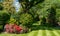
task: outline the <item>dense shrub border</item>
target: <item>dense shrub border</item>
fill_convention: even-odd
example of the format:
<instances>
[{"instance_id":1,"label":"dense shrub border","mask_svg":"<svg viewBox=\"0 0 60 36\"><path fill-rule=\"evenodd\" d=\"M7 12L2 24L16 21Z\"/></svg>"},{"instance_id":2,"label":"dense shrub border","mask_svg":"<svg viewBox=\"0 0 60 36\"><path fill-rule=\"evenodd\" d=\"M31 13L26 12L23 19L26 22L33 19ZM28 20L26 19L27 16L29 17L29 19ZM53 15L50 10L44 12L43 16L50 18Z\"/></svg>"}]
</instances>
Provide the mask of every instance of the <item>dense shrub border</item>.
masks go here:
<instances>
[{"instance_id":1,"label":"dense shrub border","mask_svg":"<svg viewBox=\"0 0 60 36\"><path fill-rule=\"evenodd\" d=\"M0 11L0 30L2 30L3 31L5 23L10 19L10 17L9 13L8 13L5 11Z\"/></svg>"}]
</instances>

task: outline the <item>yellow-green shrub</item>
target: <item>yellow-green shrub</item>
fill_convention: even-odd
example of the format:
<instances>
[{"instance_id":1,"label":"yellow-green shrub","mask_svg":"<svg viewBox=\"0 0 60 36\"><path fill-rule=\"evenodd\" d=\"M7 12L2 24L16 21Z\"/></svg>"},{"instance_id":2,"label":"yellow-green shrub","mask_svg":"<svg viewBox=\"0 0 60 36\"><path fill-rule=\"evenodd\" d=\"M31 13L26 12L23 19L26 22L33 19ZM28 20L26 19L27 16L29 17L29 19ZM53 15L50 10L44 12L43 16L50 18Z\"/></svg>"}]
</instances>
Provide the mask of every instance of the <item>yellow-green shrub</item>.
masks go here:
<instances>
[{"instance_id":1,"label":"yellow-green shrub","mask_svg":"<svg viewBox=\"0 0 60 36\"><path fill-rule=\"evenodd\" d=\"M21 14L20 18L20 22L21 24L26 26L29 27L33 21L33 19L32 15L31 15L27 13L22 13L24 14Z\"/></svg>"}]
</instances>

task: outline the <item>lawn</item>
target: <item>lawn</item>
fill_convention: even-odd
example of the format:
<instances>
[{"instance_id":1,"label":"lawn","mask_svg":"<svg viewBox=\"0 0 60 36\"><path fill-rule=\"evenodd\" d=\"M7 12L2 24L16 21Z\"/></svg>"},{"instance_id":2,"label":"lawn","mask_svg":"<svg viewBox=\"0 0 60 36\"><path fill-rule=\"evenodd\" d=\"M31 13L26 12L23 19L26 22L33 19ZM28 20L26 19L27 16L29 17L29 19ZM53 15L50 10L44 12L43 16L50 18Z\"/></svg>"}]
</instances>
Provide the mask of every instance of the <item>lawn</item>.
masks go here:
<instances>
[{"instance_id":1,"label":"lawn","mask_svg":"<svg viewBox=\"0 0 60 36\"><path fill-rule=\"evenodd\" d=\"M0 34L0 36L60 36L60 29L52 28L50 28L44 27L44 29L36 30L34 30L28 33L24 34Z\"/></svg>"}]
</instances>

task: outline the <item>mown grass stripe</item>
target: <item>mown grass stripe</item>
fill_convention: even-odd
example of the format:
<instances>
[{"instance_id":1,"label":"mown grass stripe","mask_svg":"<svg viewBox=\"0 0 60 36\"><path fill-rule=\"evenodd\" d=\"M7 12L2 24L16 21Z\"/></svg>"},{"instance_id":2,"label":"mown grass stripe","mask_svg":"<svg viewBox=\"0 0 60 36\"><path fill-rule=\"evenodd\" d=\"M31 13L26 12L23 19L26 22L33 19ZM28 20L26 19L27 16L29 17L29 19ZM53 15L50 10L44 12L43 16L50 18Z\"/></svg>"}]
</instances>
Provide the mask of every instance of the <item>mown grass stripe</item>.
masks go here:
<instances>
[{"instance_id":1,"label":"mown grass stripe","mask_svg":"<svg viewBox=\"0 0 60 36\"><path fill-rule=\"evenodd\" d=\"M52 29L54 34L57 36L60 36L60 30Z\"/></svg>"},{"instance_id":2,"label":"mown grass stripe","mask_svg":"<svg viewBox=\"0 0 60 36\"><path fill-rule=\"evenodd\" d=\"M33 31L29 33L28 36L34 36L37 31Z\"/></svg>"},{"instance_id":3,"label":"mown grass stripe","mask_svg":"<svg viewBox=\"0 0 60 36\"><path fill-rule=\"evenodd\" d=\"M39 31L36 31L33 36L37 36L38 32Z\"/></svg>"},{"instance_id":4,"label":"mown grass stripe","mask_svg":"<svg viewBox=\"0 0 60 36\"><path fill-rule=\"evenodd\" d=\"M55 31L60 35L60 30L56 30L52 29Z\"/></svg>"},{"instance_id":5,"label":"mown grass stripe","mask_svg":"<svg viewBox=\"0 0 60 36\"><path fill-rule=\"evenodd\" d=\"M0 34L2 36L27 36L27 34Z\"/></svg>"},{"instance_id":6,"label":"mown grass stripe","mask_svg":"<svg viewBox=\"0 0 60 36\"><path fill-rule=\"evenodd\" d=\"M0 36L9 36L11 35L5 34L0 34Z\"/></svg>"},{"instance_id":7,"label":"mown grass stripe","mask_svg":"<svg viewBox=\"0 0 60 36\"><path fill-rule=\"evenodd\" d=\"M42 30L42 36L46 36L46 31L44 30Z\"/></svg>"},{"instance_id":8,"label":"mown grass stripe","mask_svg":"<svg viewBox=\"0 0 60 36\"><path fill-rule=\"evenodd\" d=\"M54 30L57 31L60 35L60 30Z\"/></svg>"},{"instance_id":9,"label":"mown grass stripe","mask_svg":"<svg viewBox=\"0 0 60 36\"><path fill-rule=\"evenodd\" d=\"M46 30L46 36L51 36L50 30Z\"/></svg>"},{"instance_id":10,"label":"mown grass stripe","mask_svg":"<svg viewBox=\"0 0 60 36\"><path fill-rule=\"evenodd\" d=\"M54 30L59 34L60 34L60 30L52 29Z\"/></svg>"},{"instance_id":11,"label":"mown grass stripe","mask_svg":"<svg viewBox=\"0 0 60 36\"><path fill-rule=\"evenodd\" d=\"M57 31L53 31L53 32L56 36L60 36Z\"/></svg>"},{"instance_id":12,"label":"mown grass stripe","mask_svg":"<svg viewBox=\"0 0 60 36\"><path fill-rule=\"evenodd\" d=\"M52 32L53 30L50 31L51 36L55 36L56 35Z\"/></svg>"},{"instance_id":13,"label":"mown grass stripe","mask_svg":"<svg viewBox=\"0 0 60 36\"><path fill-rule=\"evenodd\" d=\"M19 34L15 36L27 36L27 34L21 34L19 35Z\"/></svg>"},{"instance_id":14,"label":"mown grass stripe","mask_svg":"<svg viewBox=\"0 0 60 36\"><path fill-rule=\"evenodd\" d=\"M42 36L42 30L39 30L37 36Z\"/></svg>"}]
</instances>

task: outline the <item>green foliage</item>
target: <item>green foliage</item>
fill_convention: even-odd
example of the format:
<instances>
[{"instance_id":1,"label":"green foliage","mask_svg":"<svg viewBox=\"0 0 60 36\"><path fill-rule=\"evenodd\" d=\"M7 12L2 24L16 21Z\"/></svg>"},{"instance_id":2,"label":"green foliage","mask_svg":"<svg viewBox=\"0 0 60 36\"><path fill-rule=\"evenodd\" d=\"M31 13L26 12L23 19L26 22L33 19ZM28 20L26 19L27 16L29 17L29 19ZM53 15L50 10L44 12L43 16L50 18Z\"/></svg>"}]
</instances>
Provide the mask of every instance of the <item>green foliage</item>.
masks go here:
<instances>
[{"instance_id":1,"label":"green foliage","mask_svg":"<svg viewBox=\"0 0 60 36\"><path fill-rule=\"evenodd\" d=\"M60 15L60 1L59 0L19 0L20 3L22 7L20 8L21 9L18 13L15 13L16 12L14 6L12 6L12 0L9 0L9 1L8 0L6 0L6 3L5 2L3 3L5 6L4 7L0 4L0 10L2 10L3 8L5 8L4 10L6 9L8 12L11 13L12 17L10 17L10 15L7 12L2 12L2 11L0 11L0 23L2 26L0 27L2 29L1 27L7 22L9 22L9 23L13 23L15 22L18 23L19 25L21 24L26 26L30 26L33 23L33 21L37 21L38 20L41 21L41 23L42 25L45 25L46 22L46 20L48 20L48 24L46 24L46 25L49 25L50 26L50 25L56 25L57 24L56 21L60 22L60 16L59 15ZM46 17L48 18L46 19ZM9 21L6 21L9 20ZM11 3L10 2L11 1ZM7 6L9 6L7 7ZM9 3L8 2L9 2ZM52 7L53 6L53 7Z\"/></svg>"},{"instance_id":2,"label":"green foliage","mask_svg":"<svg viewBox=\"0 0 60 36\"><path fill-rule=\"evenodd\" d=\"M40 7L38 9L38 6L34 6L36 7L32 7L29 11L29 15L30 13L33 17L35 22L36 21L37 21L41 20L39 18L39 14L38 10L41 10L39 9Z\"/></svg>"},{"instance_id":3,"label":"green foliage","mask_svg":"<svg viewBox=\"0 0 60 36\"><path fill-rule=\"evenodd\" d=\"M31 15L27 13L24 13L20 15L20 23L26 26L30 26L32 24L33 20L33 19L32 15Z\"/></svg>"},{"instance_id":4,"label":"green foliage","mask_svg":"<svg viewBox=\"0 0 60 36\"><path fill-rule=\"evenodd\" d=\"M3 10L3 7L1 2L0 5L0 11Z\"/></svg>"},{"instance_id":5,"label":"green foliage","mask_svg":"<svg viewBox=\"0 0 60 36\"><path fill-rule=\"evenodd\" d=\"M4 30L3 29L3 25L0 25L0 31Z\"/></svg>"},{"instance_id":6,"label":"green foliage","mask_svg":"<svg viewBox=\"0 0 60 36\"><path fill-rule=\"evenodd\" d=\"M20 3L23 9L23 12L29 12L29 9L33 8L32 7L37 5L38 4L43 2L45 0L19 0Z\"/></svg>"},{"instance_id":7,"label":"green foliage","mask_svg":"<svg viewBox=\"0 0 60 36\"><path fill-rule=\"evenodd\" d=\"M10 18L10 16L7 12L1 11L0 12L0 27L1 25L0 29L3 30L4 27L3 27ZM1 27L2 27L2 28L1 29Z\"/></svg>"},{"instance_id":8,"label":"green foliage","mask_svg":"<svg viewBox=\"0 0 60 36\"><path fill-rule=\"evenodd\" d=\"M11 19L7 22L13 24L17 21L13 18L9 18Z\"/></svg>"},{"instance_id":9,"label":"green foliage","mask_svg":"<svg viewBox=\"0 0 60 36\"><path fill-rule=\"evenodd\" d=\"M60 22L60 9L56 9L56 17L58 22Z\"/></svg>"},{"instance_id":10,"label":"green foliage","mask_svg":"<svg viewBox=\"0 0 60 36\"><path fill-rule=\"evenodd\" d=\"M42 25L46 26L46 18L44 17L40 20L42 20L41 22L41 26Z\"/></svg>"},{"instance_id":11,"label":"green foliage","mask_svg":"<svg viewBox=\"0 0 60 36\"><path fill-rule=\"evenodd\" d=\"M56 9L53 5L49 10L48 18L49 20L48 21L51 26L58 26L56 19Z\"/></svg>"}]
</instances>

